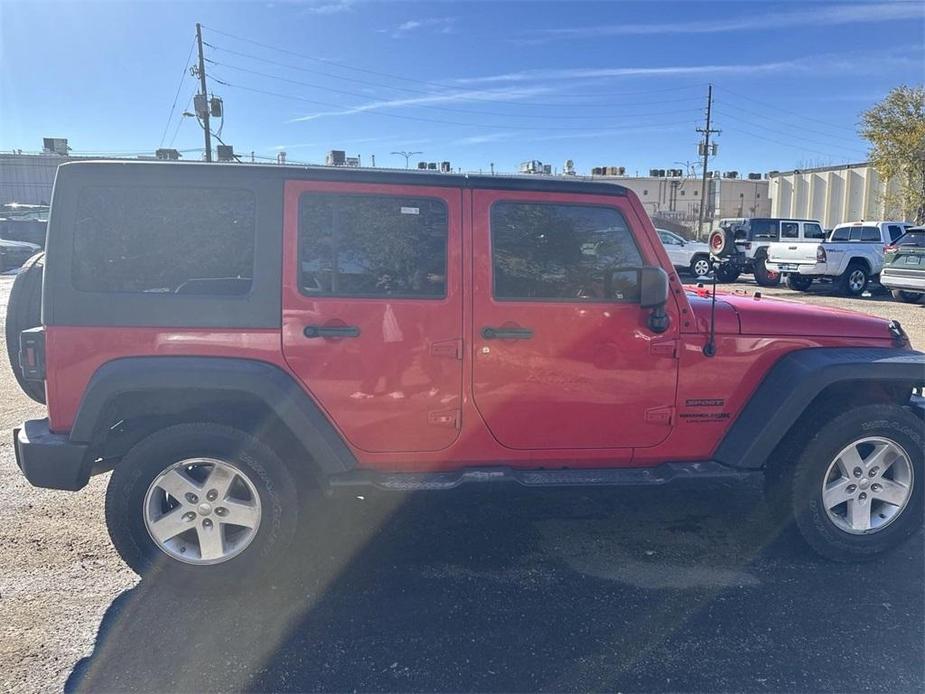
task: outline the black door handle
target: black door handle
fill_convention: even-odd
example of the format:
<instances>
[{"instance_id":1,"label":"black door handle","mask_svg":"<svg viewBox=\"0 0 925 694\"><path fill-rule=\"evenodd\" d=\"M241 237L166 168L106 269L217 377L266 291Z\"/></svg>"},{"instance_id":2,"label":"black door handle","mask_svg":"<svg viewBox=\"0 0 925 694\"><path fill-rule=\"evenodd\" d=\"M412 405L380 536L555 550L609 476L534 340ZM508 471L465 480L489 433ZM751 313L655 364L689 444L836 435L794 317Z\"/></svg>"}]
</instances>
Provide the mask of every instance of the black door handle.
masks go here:
<instances>
[{"instance_id":1,"label":"black door handle","mask_svg":"<svg viewBox=\"0 0 925 694\"><path fill-rule=\"evenodd\" d=\"M519 340L531 339L533 335L533 330L526 328L505 328L485 327L481 330L481 334L484 339L521 339Z\"/></svg>"},{"instance_id":2,"label":"black door handle","mask_svg":"<svg viewBox=\"0 0 925 694\"><path fill-rule=\"evenodd\" d=\"M310 338L329 337L334 338L357 337L361 334L358 326L327 326L309 325L304 328L304 333L305 337Z\"/></svg>"}]
</instances>

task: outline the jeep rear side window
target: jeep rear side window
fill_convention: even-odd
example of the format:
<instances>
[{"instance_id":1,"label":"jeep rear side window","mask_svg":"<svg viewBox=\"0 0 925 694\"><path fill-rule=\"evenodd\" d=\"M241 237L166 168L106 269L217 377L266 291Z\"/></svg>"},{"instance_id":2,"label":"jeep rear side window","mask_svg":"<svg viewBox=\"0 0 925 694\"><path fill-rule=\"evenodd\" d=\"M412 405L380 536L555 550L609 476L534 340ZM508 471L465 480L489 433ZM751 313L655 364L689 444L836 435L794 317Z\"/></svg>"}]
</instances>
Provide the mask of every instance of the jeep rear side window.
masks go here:
<instances>
[{"instance_id":1,"label":"jeep rear side window","mask_svg":"<svg viewBox=\"0 0 925 694\"><path fill-rule=\"evenodd\" d=\"M446 205L441 200L395 196L309 193L300 198L299 247L299 280L301 293L311 296L442 298L446 296L448 214Z\"/></svg>"},{"instance_id":2,"label":"jeep rear side window","mask_svg":"<svg viewBox=\"0 0 925 694\"><path fill-rule=\"evenodd\" d=\"M89 187L81 191L77 204L72 281L76 289L89 292L218 295L244 295L251 290L254 261L255 233L255 197L252 192L238 189L151 187Z\"/></svg>"},{"instance_id":3,"label":"jeep rear side window","mask_svg":"<svg viewBox=\"0 0 925 694\"><path fill-rule=\"evenodd\" d=\"M504 300L600 301L638 300L637 268L643 264L641 255L623 216L615 208L559 204L500 202L493 205L491 211L491 231L494 298Z\"/></svg>"}]
</instances>

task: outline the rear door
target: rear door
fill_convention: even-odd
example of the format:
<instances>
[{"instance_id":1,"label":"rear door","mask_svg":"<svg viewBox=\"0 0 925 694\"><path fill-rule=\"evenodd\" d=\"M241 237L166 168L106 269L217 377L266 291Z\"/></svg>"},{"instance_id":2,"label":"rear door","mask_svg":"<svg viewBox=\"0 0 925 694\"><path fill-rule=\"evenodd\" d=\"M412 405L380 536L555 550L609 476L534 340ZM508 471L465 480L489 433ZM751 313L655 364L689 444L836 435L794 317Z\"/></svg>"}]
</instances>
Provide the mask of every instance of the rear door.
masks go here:
<instances>
[{"instance_id":1,"label":"rear door","mask_svg":"<svg viewBox=\"0 0 925 694\"><path fill-rule=\"evenodd\" d=\"M473 192L473 393L475 404L493 435L502 445L515 449L620 449L654 446L667 437L673 424L677 368L677 308L670 300L671 328L661 336L647 329L647 312L638 305L637 266L655 263L654 247L633 237L642 224L624 197L477 190Z\"/></svg>"},{"instance_id":2,"label":"rear door","mask_svg":"<svg viewBox=\"0 0 925 694\"><path fill-rule=\"evenodd\" d=\"M447 447L457 438L462 380L461 217L460 189L301 181L286 182L283 290L283 347L286 361L352 445L370 452L434 451Z\"/></svg>"}]
</instances>

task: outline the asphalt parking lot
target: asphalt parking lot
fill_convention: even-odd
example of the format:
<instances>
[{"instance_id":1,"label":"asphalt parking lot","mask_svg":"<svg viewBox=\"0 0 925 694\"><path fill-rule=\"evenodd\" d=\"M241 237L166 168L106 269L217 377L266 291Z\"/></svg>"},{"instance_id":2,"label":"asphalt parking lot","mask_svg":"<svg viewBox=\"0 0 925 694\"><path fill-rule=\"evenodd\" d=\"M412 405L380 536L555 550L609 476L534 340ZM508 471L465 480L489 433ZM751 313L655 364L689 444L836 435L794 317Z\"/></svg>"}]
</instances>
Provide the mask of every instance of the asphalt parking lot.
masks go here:
<instances>
[{"instance_id":1,"label":"asphalt parking lot","mask_svg":"<svg viewBox=\"0 0 925 694\"><path fill-rule=\"evenodd\" d=\"M692 488L542 492L507 489L468 489L422 496L338 499L325 504L324 525L270 586L243 592L204 591L137 580L111 549L103 518L104 476L77 494L34 489L19 476L7 435L0 446L0 691L451 691L607 691L908 692L925 690L925 599L923 533L874 563L843 565L823 561L808 551L792 530L777 527L756 483ZM897 304L882 293L852 301L832 296L823 288L804 294L778 288L761 292L819 304L849 307L901 321L918 347L925 348L925 306ZM41 416L44 410L21 395L6 365L0 366L0 428L7 432L23 418ZM5 306L12 277L0 275L0 306ZM755 291L754 284L739 282L741 291Z\"/></svg>"}]
</instances>

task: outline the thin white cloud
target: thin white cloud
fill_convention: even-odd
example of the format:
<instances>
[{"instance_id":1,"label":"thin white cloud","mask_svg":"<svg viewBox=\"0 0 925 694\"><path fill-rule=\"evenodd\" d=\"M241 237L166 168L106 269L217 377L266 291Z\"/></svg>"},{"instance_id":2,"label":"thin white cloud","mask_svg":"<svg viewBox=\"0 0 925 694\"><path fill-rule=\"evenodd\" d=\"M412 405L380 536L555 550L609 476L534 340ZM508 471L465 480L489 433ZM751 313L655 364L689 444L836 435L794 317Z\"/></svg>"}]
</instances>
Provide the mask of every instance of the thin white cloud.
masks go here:
<instances>
[{"instance_id":1,"label":"thin white cloud","mask_svg":"<svg viewBox=\"0 0 925 694\"><path fill-rule=\"evenodd\" d=\"M811 7L795 11L765 12L730 18L726 17L699 21L634 24L630 23L575 27L562 27L531 32L520 40L527 43L561 39L630 35L642 35L720 33L743 31L757 31L792 27L821 26L925 19L925 5L917 2L892 2L871 4L849 4ZM726 9L726 5L712 5Z\"/></svg>"},{"instance_id":2,"label":"thin white cloud","mask_svg":"<svg viewBox=\"0 0 925 694\"><path fill-rule=\"evenodd\" d=\"M883 51L872 53L839 54L833 53L805 56L789 60L751 63L587 68L540 69L454 79L455 83L462 85L513 83L586 79L595 80L628 77L643 77L726 76L763 74L787 71L799 71L823 74L842 73L869 74L891 69L920 65L922 58L903 55L898 51Z\"/></svg>"},{"instance_id":3,"label":"thin white cloud","mask_svg":"<svg viewBox=\"0 0 925 694\"><path fill-rule=\"evenodd\" d=\"M541 94L546 94L550 92L550 88L540 87L516 87L514 88L467 90L439 93L421 97L374 101L337 111L318 112L291 119L288 123L310 121L325 117L352 115L370 111L446 103L455 103L488 99L495 101L515 101Z\"/></svg>"},{"instance_id":4,"label":"thin white cloud","mask_svg":"<svg viewBox=\"0 0 925 694\"><path fill-rule=\"evenodd\" d=\"M305 10L308 14L323 15L331 15L344 13L353 11L355 4L355 0L312 0L307 3Z\"/></svg>"},{"instance_id":5,"label":"thin white cloud","mask_svg":"<svg viewBox=\"0 0 925 694\"><path fill-rule=\"evenodd\" d=\"M647 76L684 76L706 74L749 74L780 71L797 67L798 61L778 61L758 64L700 65L651 67L577 68L553 69L541 69L457 79L458 84L477 84L504 83L545 80L599 79L604 78Z\"/></svg>"},{"instance_id":6,"label":"thin white cloud","mask_svg":"<svg viewBox=\"0 0 925 694\"><path fill-rule=\"evenodd\" d=\"M389 33L391 37L396 39L405 37L409 34L422 31L427 30L441 34L451 34L455 32L455 26L457 21L457 17L436 17L434 18L427 18L408 20L392 28L379 30L382 33Z\"/></svg>"}]
</instances>

